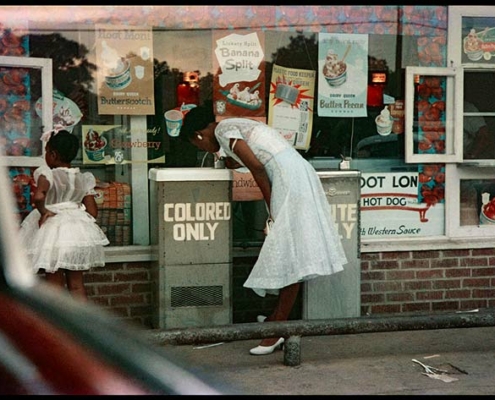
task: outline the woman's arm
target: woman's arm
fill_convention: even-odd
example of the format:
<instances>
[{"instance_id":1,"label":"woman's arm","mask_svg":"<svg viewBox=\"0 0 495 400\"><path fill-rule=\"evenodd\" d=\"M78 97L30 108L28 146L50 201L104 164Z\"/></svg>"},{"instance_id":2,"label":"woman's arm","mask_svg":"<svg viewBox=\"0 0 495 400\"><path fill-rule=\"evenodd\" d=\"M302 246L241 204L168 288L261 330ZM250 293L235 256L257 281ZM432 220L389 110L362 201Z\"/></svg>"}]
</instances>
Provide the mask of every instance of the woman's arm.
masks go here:
<instances>
[{"instance_id":1,"label":"woman's arm","mask_svg":"<svg viewBox=\"0 0 495 400\"><path fill-rule=\"evenodd\" d=\"M236 143L232 151L235 153L252 174L261 191L268 206L270 209L271 193L271 184L263 164L259 161L245 141L241 139L236 139ZM233 146L235 139L230 139L230 146Z\"/></svg>"}]
</instances>

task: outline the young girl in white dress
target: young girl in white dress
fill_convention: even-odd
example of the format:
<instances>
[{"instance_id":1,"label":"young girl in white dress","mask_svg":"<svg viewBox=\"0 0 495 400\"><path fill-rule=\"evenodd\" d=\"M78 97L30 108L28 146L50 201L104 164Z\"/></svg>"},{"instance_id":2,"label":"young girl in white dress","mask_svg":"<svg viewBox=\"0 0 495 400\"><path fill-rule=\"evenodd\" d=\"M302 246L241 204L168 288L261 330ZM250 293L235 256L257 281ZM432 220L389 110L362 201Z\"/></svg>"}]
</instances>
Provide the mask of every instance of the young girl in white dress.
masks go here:
<instances>
[{"instance_id":1,"label":"young girl in white dress","mask_svg":"<svg viewBox=\"0 0 495 400\"><path fill-rule=\"evenodd\" d=\"M283 321L287 320L295 302L301 282L342 271L347 259L331 213L331 209L320 180L313 166L298 153L280 134L277 130L261 122L245 118L233 118L223 119L217 123L213 112L204 107L195 107L186 114L180 134L198 148L211 153L215 153L222 149L228 157L226 161L226 167L245 166L250 170L263 195L274 223L263 244L258 259L244 285L263 297L267 294L279 294L277 307L265 321ZM253 355L270 354L284 342L284 338L267 338L262 340L259 346L250 350Z\"/></svg>"},{"instance_id":2,"label":"young girl in white dress","mask_svg":"<svg viewBox=\"0 0 495 400\"><path fill-rule=\"evenodd\" d=\"M103 246L109 244L109 240L96 222L98 209L94 198L96 181L94 175L88 172L83 173L77 168L71 168L71 162L76 156L79 149L79 139L66 130L51 133L45 148L45 164L34 171L36 189L33 197L35 208L22 222L20 231L21 239L29 257L34 274L44 269L46 281L62 289L66 287L72 295L83 300L87 299L82 272L94 267L103 267L105 263Z\"/></svg>"}]
</instances>

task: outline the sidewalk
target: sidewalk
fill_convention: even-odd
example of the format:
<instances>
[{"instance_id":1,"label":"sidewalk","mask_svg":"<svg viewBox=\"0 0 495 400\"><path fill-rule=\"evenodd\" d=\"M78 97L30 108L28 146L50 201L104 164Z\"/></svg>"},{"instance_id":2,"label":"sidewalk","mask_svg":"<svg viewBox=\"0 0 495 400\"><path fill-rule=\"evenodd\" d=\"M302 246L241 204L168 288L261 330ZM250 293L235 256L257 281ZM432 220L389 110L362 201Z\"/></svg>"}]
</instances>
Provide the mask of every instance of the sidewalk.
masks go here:
<instances>
[{"instance_id":1,"label":"sidewalk","mask_svg":"<svg viewBox=\"0 0 495 400\"><path fill-rule=\"evenodd\" d=\"M301 337L301 363L296 368L283 365L283 350L264 356L251 356L248 349L257 346L260 340L250 340L227 342L215 346L181 345L162 345L163 350L174 357L179 357L198 373L232 387L227 394L279 395L495 395L495 327L485 327L385 332ZM437 375L447 380L451 378L458 380L448 382L421 374L426 371L412 359L432 367L442 369L450 373Z\"/></svg>"}]
</instances>

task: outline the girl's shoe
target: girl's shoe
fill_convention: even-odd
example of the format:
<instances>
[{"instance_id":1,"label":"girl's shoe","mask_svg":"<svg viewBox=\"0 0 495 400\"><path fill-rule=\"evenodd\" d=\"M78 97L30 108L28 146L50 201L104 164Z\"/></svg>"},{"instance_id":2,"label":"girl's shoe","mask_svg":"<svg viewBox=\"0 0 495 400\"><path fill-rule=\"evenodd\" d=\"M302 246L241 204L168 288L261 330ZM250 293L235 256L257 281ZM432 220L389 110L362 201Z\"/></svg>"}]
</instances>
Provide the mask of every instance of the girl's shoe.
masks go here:
<instances>
[{"instance_id":1,"label":"girl's shoe","mask_svg":"<svg viewBox=\"0 0 495 400\"><path fill-rule=\"evenodd\" d=\"M250 354L255 355L267 355L272 353L278 348L282 348L282 346L284 342L284 338L279 338L277 342L274 345L270 346L258 346L254 348L250 349Z\"/></svg>"}]
</instances>

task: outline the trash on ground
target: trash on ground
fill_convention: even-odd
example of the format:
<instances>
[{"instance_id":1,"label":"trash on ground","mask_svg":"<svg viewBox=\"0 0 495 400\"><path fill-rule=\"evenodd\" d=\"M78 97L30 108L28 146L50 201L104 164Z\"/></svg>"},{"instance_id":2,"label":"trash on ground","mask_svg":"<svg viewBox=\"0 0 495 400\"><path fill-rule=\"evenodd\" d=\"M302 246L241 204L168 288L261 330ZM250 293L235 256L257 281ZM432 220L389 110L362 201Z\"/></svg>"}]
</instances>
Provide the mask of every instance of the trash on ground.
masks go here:
<instances>
[{"instance_id":1,"label":"trash on ground","mask_svg":"<svg viewBox=\"0 0 495 400\"><path fill-rule=\"evenodd\" d=\"M458 381L458 379L444 374L426 373L421 373L433 379L436 379L441 380L447 383L449 383L454 381Z\"/></svg>"},{"instance_id":2,"label":"trash on ground","mask_svg":"<svg viewBox=\"0 0 495 400\"><path fill-rule=\"evenodd\" d=\"M456 370L463 374L466 374L467 376L468 372L450 363L447 364Z\"/></svg>"},{"instance_id":3,"label":"trash on ground","mask_svg":"<svg viewBox=\"0 0 495 400\"><path fill-rule=\"evenodd\" d=\"M455 381L459 380L458 379L447 375L451 374L452 373L446 370L442 369L441 369L426 365L415 359L412 359L412 361L420 365L424 368L425 372L421 373L433 379L436 379L441 380L447 383ZM458 368L453 367L456 369Z\"/></svg>"},{"instance_id":4,"label":"trash on ground","mask_svg":"<svg viewBox=\"0 0 495 400\"><path fill-rule=\"evenodd\" d=\"M428 359L438 357L440 357L440 355L436 354L434 355L422 357L425 359Z\"/></svg>"},{"instance_id":5,"label":"trash on ground","mask_svg":"<svg viewBox=\"0 0 495 400\"><path fill-rule=\"evenodd\" d=\"M201 349L213 347L218 346L224 344L224 342L218 342L220 343L216 343L210 344L202 345L194 347L192 348L195 349Z\"/></svg>"}]
</instances>

